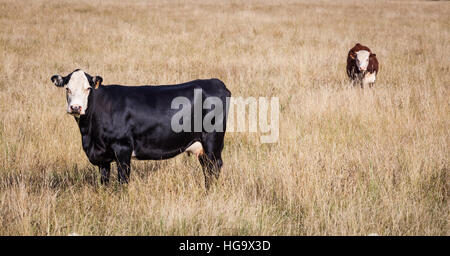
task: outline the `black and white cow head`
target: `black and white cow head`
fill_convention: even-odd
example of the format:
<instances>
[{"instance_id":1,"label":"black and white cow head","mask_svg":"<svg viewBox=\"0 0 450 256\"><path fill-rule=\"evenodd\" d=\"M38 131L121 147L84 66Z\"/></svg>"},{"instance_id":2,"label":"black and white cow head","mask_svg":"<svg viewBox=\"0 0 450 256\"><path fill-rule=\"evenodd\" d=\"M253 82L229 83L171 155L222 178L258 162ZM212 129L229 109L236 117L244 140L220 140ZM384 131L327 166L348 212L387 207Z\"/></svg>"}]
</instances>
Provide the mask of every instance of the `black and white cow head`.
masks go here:
<instances>
[{"instance_id":1,"label":"black and white cow head","mask_svg":"<svg viewBox=\"0 0 450 256\"><path fill-rule=\"evenodd\" d=\"M58 87L64 87L66 90L66 97L68 105L67 108L67 113L77 116L84 115L88 107L88 97L92 89L97 88L100 86L103 80L100 76L93 77L81 70L77 69L68 75L64 77L60 75L55 75L51 77L51 81Z\"/></svg>"}]
</instances>

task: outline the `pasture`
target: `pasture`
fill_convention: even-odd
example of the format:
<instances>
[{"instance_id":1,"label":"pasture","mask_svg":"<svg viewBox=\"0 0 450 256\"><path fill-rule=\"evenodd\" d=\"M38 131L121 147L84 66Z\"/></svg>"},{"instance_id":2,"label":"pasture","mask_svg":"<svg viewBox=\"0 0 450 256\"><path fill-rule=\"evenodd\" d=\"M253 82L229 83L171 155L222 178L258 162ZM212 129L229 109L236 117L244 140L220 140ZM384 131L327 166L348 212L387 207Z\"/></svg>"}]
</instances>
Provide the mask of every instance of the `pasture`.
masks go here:
<instances>
[{"instance_id":1,"label":"pasture","mask_svg":"<svg viewBox=\"0 0 450 256\"><path fill-rule=\"evenodd\" d=\"M82 235L366 235L372 233L383 235L449 235L450 157L450 3L443 1L345 1L341 0L269 1L194 1L92 0L88 1L0 0L0 235L65 235L75 232ZM132 161L131 182L123 187L117 183L115 163L112 168L112 183L108 186L101 186L99 170L89 162L81 146L80 133L74 118L64 113L67 106L64 90L55 87L49 79L54 74L67 74L78 68L103 77L105 85L114 83L127 85L180 83L200 78L220 78L236 97L278 97L280 104L280 131L278 143L260 144L261 132L226 133L223 155L224 164L218 183L206 194L200 165L194 156L181 155L165 161ZM347 52L357 42L369 46L380 61L380 71L373 89L352 88L345 71Z\"/></svg>"}]
</instances>

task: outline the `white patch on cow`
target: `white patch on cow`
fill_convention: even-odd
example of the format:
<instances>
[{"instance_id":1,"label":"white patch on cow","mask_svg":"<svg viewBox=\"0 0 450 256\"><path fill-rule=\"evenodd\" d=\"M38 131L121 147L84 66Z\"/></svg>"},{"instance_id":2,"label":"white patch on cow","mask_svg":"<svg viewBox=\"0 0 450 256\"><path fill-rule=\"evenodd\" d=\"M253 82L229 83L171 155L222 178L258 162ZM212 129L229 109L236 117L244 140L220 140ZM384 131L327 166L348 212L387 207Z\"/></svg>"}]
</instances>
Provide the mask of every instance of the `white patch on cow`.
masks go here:
<instances>
[{"instance_id":1,"label":"white patch on cow","mask_svg":"<svg viewBox=\"0 0 450 256\"><path fill-rule=\"evenodd\" d=\"M75 107L81 107L80 115L84 115L88 105L88 98L90 91L91 87L87 78L85 74L82 70L78 70L80 71L73 72L71 76L69 81L66 86L67 94L66 92L68 105L67 112L71 114L73 113L72 108Z\"/></svg>"},{"instance_id":2,"label":"white patch on cow","mask_svg":"<svg viewBox=\"0 0 450 256\"><path fill-rule=\"evenodd\" d=\"M362 81L364 85L370 84L375 82L376 78L376 72L371 73L367 72L364 77Z\"/></svg>"},{"instance_id":3,"label":"white patch on cow","mask_svg":"<svg viewBox=\"0 0 450 256\"><path fill-rule=\"evenodd\" d=\"M367 70L368 64L369 64L369 60L370 52L366 50L361 50L357 52L356 53L356 62L357 66L360 71L364 71Z\"/></svg>"},{"instance_id":4,"label":"white patch on cow","mask_svg":"<svg viewBox=\"0 0 450 256\"><path fill-rule=\"evenodd\" d=\"M195 142L185 150L185 152L192 153L196 155L197 157L204 152L202 144L199 142L197 141Z\"/></svg>"}]
</instances>

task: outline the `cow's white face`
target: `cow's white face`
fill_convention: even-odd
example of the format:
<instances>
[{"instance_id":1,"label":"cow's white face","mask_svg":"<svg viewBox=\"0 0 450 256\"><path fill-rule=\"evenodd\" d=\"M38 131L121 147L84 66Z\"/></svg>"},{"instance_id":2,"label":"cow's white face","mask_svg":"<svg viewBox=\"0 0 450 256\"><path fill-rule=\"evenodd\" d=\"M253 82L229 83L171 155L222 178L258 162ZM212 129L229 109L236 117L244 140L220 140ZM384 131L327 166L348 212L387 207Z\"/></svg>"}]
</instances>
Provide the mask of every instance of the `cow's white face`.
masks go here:
<instances>
[{"instance_id":1,"label":"cow's white face","mask_svg":"<svg viewBox=\"0 0 450 256\"><path fill-rule=\"evenodd\" d=\"M356 53L356 64L360 72L361 71L366 71L369 63L370 52L365 50L361 50L357 52Z\"/></svg>"},{"instance_id":2,"label":"cow's white face","mask_svg":"<svg viewBox=\"0 0 450 256\"><path fill-rule=\"evenodd\" d=\"M84 72L80 70L73 73L72 74L69 81L65 86L66 92L66 96L68 105L67 109L67 113L75 115L84 115L86 110L88 106L88 98L91 88L90 84Z\"/></svg>"},{"instance_id":3,"label":"cow's white face","mask_svg":"<svg viewBox=\"0 0 450 256\"><path fill-rule=\"evenodd\" d=\"M98 76L92 77L81 70L76 70L65 77L58 75L54 75L51 79L54 84L58 87L63 87L66 89L67 109L67 113L77 116L84 115L88 107L88 98L91 91L93 87L98 88L102 82L102 78Z\"/></svg>"}]
</instances>

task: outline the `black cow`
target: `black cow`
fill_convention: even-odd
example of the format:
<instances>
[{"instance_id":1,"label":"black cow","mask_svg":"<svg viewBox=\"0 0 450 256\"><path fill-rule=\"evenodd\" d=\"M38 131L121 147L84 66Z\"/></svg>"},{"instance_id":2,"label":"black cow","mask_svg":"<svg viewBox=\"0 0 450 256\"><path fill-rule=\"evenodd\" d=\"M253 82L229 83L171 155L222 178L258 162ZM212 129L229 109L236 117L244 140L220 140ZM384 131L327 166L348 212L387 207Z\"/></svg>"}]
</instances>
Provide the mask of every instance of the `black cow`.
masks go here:
<instances>
[{"instance_id":1,"label":"black cow","mask_svg":"<svg viewBox=\"0 0 450 256\"><path fill-rule=\"evenodd\" d=\"M74 115L79 127L82 138L82 146L90 162L100 168L102 184L108 183L110 175L110 162L116 161L118 168L118 179L120 183L127 183L130 175L130 162L133 157L140 160L158 160L171 158L183 152L191 152L197 155L205 176L205 187L209 189L211 181L218 178L220 170L223 164L221 154L224 144L224 136L226 128L227 97L232 95L223 82L217 79L198 80L176 85L152 86L140 86L102 85L102 78L98 76L93 77L78 69L64 77L55 74L50 80L58 87L65 87L68 105L67 113ZM196 94L200 96L201 103L210 96L223 102L213 108L200 110L201 120L209 113L213 111L221 112L212 118L211 122L224 128L206 131L204 127L199 130L194 127L195 122L191 122L188 131L174 131L171 123L174 116L179 110L171 106L174 100L179 97L189 100L191 104L188 108L190 112L189 116L183 116L183 123L194 120L195 111L194 107L199 98Z\"/></svg>"}]
</instances>

